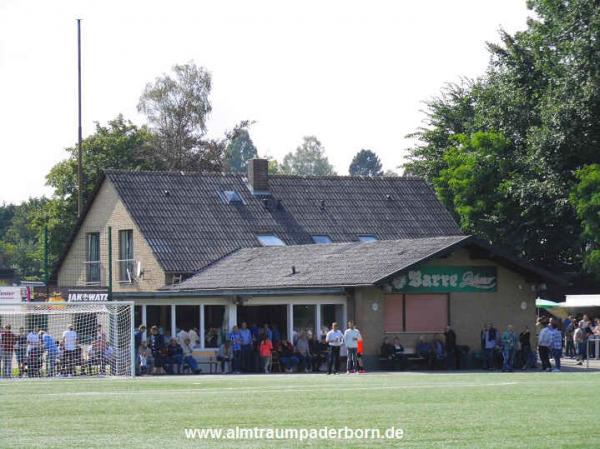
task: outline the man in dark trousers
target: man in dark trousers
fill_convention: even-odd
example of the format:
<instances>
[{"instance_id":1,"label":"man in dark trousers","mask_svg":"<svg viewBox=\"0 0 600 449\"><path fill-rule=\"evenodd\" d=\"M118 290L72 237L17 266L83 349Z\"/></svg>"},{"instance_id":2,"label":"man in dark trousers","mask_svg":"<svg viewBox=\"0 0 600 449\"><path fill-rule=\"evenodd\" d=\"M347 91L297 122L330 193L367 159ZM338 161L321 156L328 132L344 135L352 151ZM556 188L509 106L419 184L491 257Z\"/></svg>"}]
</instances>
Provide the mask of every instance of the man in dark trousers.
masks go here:
<instances>
[{"instance_id":1,"label":"man in dark trousers","mask_svg":"<svg viewBox=\"0 0 600 449\"><path fill-rule=\"evenodd\" d=\"M445 337L446 361L448 369L457 369L459 368L458 364L459 356L456 345L456 334L450 326L446 326Z\"/></svg>"},{"instance_id":2,"label":"man in dark trousers","mask_svg":"<svg viewBox=\"0 0 600 449\"><path fill-rule=\"evenodd\" d=\"M327 333L326 338L326 342L329 347L328 370L328 375L332 374L332 369L334 374L338 373L339 360L340 352L340 348L344 340L344 337L342 333L338 328L337 322L332 322L332 329Z\"/></svg>"}]
</instances>

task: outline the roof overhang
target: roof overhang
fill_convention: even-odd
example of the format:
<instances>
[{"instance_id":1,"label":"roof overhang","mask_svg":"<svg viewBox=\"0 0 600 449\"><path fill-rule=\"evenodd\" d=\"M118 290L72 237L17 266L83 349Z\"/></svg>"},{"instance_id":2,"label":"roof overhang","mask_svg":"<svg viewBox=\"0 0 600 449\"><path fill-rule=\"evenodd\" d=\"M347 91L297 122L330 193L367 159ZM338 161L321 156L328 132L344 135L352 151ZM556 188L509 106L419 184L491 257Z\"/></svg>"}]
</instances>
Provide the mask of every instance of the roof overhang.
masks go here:
<instances>
[{"instance_id":1,"label":"roof overhang","mask_svg":"<svg viewBox=\"0 0 600 449\"><path fill-rule=\"evenodd\" d=\"M567 281L560 276L538 267L529 262L514 256L474 236L467 236L461 240L412 263L401 268L377 281L377 285L384 284L397 276L410 269L436 258L445 257L460 248L475 248L482 251L481 257L491 260L512 270L528 277L532 280L538 282L546 282L562 286L567 284Z\"/></svg>"},{"instance_id":2,"label":"roof overhang","mask_svg":"<svg viewBox=\"0 0 600 449\"><path fill-rule=\"evenodd\" d=\"M292 288L270 289L207 289L172 291L174 290L163 290L143 292L125 292L113 293L114 300L122 300L140 298L192 298L215 297L257 296L297 296L336 295L345 295L346 291L343 287L326 287L320 288L316 287L314 288Z\"/></svg>"}]
</instances>

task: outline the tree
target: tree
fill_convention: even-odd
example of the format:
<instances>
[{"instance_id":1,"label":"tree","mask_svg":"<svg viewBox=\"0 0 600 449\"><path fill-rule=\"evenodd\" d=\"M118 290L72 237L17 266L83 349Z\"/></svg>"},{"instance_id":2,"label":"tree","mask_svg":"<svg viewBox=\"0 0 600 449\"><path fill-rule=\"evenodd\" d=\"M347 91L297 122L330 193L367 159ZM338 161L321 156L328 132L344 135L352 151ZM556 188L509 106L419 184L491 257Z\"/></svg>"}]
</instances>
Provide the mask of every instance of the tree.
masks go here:
<instances>
[{"instance_id":1,"label":"tree","mask_svg":"<svg viewBox=\"0 0 600 449\"><path fill-rule=\"evenodd\" d=\"M383 174L382 165L378 156L373 151L362 149L354 157L349 168L349 174L352 176L382 176Z\"/></svg>"},{"instance_id":2,"label":"tree","mask_svg":"<svg viewBox=\"0 0 600 449\"><path fill-rule=\"evenodd\" d=\"M480 78L446 86L441 95L428 103L425 126L412 135L419 143L410 149L409 161L405 167L408 172L422 176L437 186L439 194L460 219L463 227L495 243L505 243L515 253L548 268L572 272L580 270L590 246L581 245L582 221L569 197L578 180L575 174L584 166L600 163L600 39L600 5L594 0L532 0L527 4L535 13L535 18L529 20L527 29L512 35L501 31L500 43L488 45L491 57L488 69ZM480 132L497 134L506 140L502 156L510 162L510 170L501 170L495 155L484 150L487 144L477 150L473 137ZM495 213L490 206L480 207L479 199L489 200L499 193L514 215ZM471 188L476 194L466 190L441 190L439 182L456 183L461 179L476 183ZM486 153L486 157L475 162L457 148L459 135L471 142L463 142L476 154ZM501 175L494 182L469 170ZM488 217L498 221L491 227ZM485 219L474 219L481 213ZM444 195L450 193L451 203Z\"/></svg>"},{"instance_id":3,"label":"tree","mask_svg":"<svg viewBox=\"0 0 600 449\"><path fill-rule=\"evenodd\" d=\"M287 174L307 176L326 176L335 174L333 167L329 162L325 154L324 148L319 140L314 136L307 136L303 138L303 143L293 153L291 152L286 155L280 168L283 174Z\"/></svg>"},{"instance_id":4,"label":"tree","mask_svg":"<svg viewBox=\"0 0 600 449\"><path fill-rule=\"evenodd\" d=\"M232 173L238 173L245 172L248 159L256 158L258 154L247 129L244 128L235 130L230 142L227 146L224 156L225 167Z\"/></svg>"},{"instance_id":5,"label":"tree","mask_svg":"<svg viewBox=\"0 0 600 449\"><path fill-rule=\"evenodd\" d=\"M49 233L49 261L51 265L56 261L75 224L77 212L77 148L67 148L68 158L56 164L47 175L47 184L55 188L52 198L33 198L16 207L11 211L0 215L12 214L10 222L0 236L0 250L4 255L5 263L16 269L19 275L26 278L42 279L44 264L44 232L47 224ZM85 188L83 197L86 201L106 169L150 170L160 168L152 165L153 137L145 127L140 128L119 116L105 125L96 124L95 133L82 140L83 170L86 176Z\"/></svg>"},{"instance_id":6,"label":"tree","mask_svg":"<svg viewBox=\"0 0 600 449\"><path fill-rule=\"evenodd\" d=\"M43 198L31 198L15 208L13 216L0 243L0 250L3 254L4 263L12 268L16 269L17 276L27 279L42 279L44 266L44 255L43 240L40 240L39 227L39 223L37 219L47 203L47 199Z\"/></svg>"},{"instance_id":7,"label":"tree","mask_svg":"<svg viewBox=\"0 0 600 449\"><path fill-rule=\"evenodd\" d=\"M583 245L588 249L585 258L585 268L596 277L600 279L600 164L592 164L582 168L576 172L576 177L578 181L571 192L570 199L576 210L577 216L581 221L582 225L582 235Z\"/></svg>"},{"instance_id":8,"label":"tree","mask_svg":"<svg viewBox=\"0 0 600 449\"><path fill-rule=\"evenodd\" d=\"M191 63L172 66L173 76L166 74L156 78L154 82L147 84L138 104L138 110L146 115L154 135L157 151L153 153L157 164L162 164L166 170L211 170L222 165L222 153L215 154L214 141L203 141L206 131L206 121L211 111L209 97L211 89L211 75L203 68Z\"/></svg>"}]
</instances>

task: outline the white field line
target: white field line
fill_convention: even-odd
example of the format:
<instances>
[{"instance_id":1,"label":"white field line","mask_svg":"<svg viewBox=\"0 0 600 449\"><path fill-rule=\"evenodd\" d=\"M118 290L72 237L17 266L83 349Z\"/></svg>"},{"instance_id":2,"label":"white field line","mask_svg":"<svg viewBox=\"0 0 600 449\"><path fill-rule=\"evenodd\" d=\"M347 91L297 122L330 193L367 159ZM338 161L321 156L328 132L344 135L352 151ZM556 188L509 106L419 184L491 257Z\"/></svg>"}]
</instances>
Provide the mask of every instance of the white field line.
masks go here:
<instances>
[{"instance_id":1,"label":"white field line","mask_svg":"<svg viewBox=\"0 0 600 449\"><path fill-rule=\"evenodd\" d=\"M351 392L363 390L385 390L435 388L471 388L497 386L506 386L518 384L520 382L496 382L498 383L446 384L423 384L391 386L365 386L331 389L331 385L321 385L316 388L298 388L291 386L288 388L276 388L232 387L201 389L203 388L159 389L148 389L132 391L127 390L119 391L93 391L73 392L51 393L36 393L36 396L115 396L138 395L172 394L176 393L183 394L188 394L191 392L201 392L207 394L242 392L307 392L322 391L326 386L328 392L338 393L343 391L347 391Z\"/></svg>"}]
</instances>

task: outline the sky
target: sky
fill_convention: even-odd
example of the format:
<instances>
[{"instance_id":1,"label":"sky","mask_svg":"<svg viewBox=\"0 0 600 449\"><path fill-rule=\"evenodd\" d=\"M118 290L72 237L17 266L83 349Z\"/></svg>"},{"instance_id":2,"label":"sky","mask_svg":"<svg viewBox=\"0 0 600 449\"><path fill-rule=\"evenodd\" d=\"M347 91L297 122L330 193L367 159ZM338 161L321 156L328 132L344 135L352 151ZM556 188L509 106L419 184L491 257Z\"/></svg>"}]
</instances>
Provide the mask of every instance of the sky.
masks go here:
<instances>
[{"instance_id":1,"label":"sky","mask_svg":"<svg viewBox=\"0 0 600 449\"><path fill-rule=\"evenodd\" d=\"M146 120L135 109L144 86L177 64L192 61L211 72L213 84L211 99L213 110L208 122L209 136L218 137L243 119L257 122L249 130L260 155L281 158L295 149L306 135L318 136L338 174L347 174L352 157L363 147L377 152L385 169L398 170L412 141L405 137L424 123L424 102L438 94L445 83L482 75L490 59L484 43L497 40L500 27L512 33L525 28L529 12L523 0L317 0L239 0L152 1L116 0L0 0L0 203L18 203L30 197L53 194L44 179L52 166L66 157L65 148L75 145L77 138L77 63L76 18L82 18L83 122L84 137L94 132L95 122L105 123L120 114L141 126Z\"/></svg>"}]
</instances>

